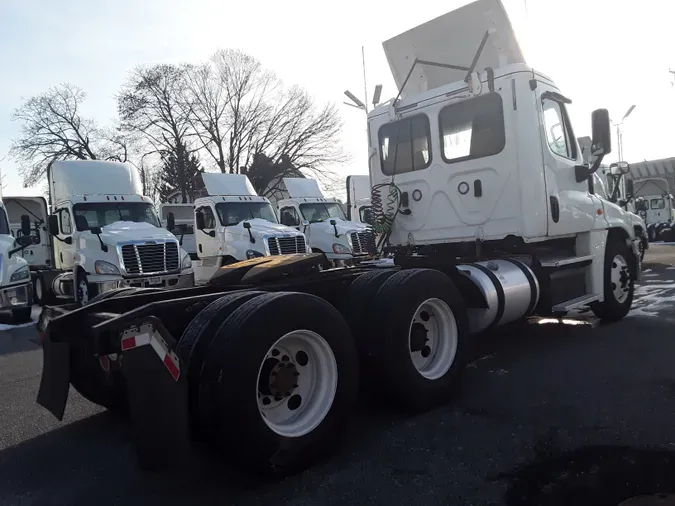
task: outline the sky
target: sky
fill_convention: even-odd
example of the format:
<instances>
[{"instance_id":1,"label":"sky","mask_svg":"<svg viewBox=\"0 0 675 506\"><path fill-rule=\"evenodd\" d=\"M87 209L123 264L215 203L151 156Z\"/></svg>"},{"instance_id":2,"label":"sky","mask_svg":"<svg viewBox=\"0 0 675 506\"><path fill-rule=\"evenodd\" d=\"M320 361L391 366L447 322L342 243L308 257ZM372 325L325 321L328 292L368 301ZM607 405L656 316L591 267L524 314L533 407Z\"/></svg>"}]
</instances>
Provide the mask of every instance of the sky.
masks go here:
<instances>
[{"instance_id":1,"label":"sky","mask_svg":"<svg viewBox=\"0 0 675 506\"><path fill-rule=\"evenodd\" d=\"M19 126L10 115L26 99L65 81L83 88L88 95L83 108L84 113L106 126L116 115L115 94L137 64L200 62L220 48L238 48L256 57L288 84L301 84L319 102L337 102L344 124L341 142L352 160L337 169L341 175L367 174L366 116L363 111L343 105L345 88L365 100L361 48L365 49L369 102L375 84L383 84L382 101L394 97L396 91L382 47L382 42L415 26L465 4L467 0L426 0L412 4L378 0L308 1L302 0L241 2L218 0L87 0L0 0L0 170L4 176L4 195L37 193L23 187L15 165L6 155L13 139L19 135ZM675 90L669 68L675 69L675 40L670 34L668 1L656 0L622 3L604 0L503 0L528 64L552 77L565 95L573 100L570 113L576 136L589 135L591 111L605 107L617 123L632 104L637 107L622 125L624 158L630 162L675 156L674 136ZM607 161L615 159L616 146Z\"/></svg>"}]
</instances>

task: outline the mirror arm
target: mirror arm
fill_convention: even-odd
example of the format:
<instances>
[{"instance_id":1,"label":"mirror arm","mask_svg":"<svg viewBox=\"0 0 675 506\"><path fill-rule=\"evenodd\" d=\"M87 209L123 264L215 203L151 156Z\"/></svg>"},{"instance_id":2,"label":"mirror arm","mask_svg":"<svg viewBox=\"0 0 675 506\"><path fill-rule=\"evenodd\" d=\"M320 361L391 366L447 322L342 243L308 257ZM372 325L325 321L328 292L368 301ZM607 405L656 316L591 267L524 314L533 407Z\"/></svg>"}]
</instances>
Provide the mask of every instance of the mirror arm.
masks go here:
<instances>
[{"instance_id":1,"label":"mirror arm","mask_svg":"<svg viewBox=\"0 0 675 506\"><path fill-rule=\"evenodd\" d=\"M252 233L249 227L248 229L249 237L251 243L255 243L256 241L252 234Z\"/></svg>"},{"instance_id":2,"label":"mirror arm","mask_svg":"<svg viewBox=\"0 0 675 506\"><path fill-rule=\"evenodd\" d=\"M109 250L108 246L104 243L100 235L99 234L95 234L97 237L99 241L101 249L104 252L108 252Z\"/></svg>"}]
</instances>

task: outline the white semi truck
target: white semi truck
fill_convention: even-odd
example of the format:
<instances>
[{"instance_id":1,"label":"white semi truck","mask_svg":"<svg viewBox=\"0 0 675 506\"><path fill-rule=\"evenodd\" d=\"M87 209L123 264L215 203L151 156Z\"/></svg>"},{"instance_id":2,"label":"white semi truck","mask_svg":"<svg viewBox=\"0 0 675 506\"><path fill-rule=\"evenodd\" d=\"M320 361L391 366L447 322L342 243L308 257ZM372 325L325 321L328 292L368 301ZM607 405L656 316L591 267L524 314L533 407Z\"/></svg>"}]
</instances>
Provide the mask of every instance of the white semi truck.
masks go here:
<instances>
[{"instance_id":1,"label":"white semi truck","mask_svg":"<svg viewBox=\"0 0 675 506\"><path fill-rule=\"evenodd\" d=\"M347 194L347 219L354 222L358 222L366 224L369 222L369 218L371 206L371 188L369 175L351 175L346 178Z\"/></svg>"},{"instance_id":2,"label":"white semi truck","mask_svg":"<svg viewBox=\"0 0 675 506\"><path fill-rule=\"evenodd\" d=\"M53 161L48 170L48 180L51 215L43 197L11 197L13 214L20 213L21 219L36 219L32 236L33 252L31 264L36 302L45 304L74 299L82 306L98 294L121 287L181 288L194 286L194 276L189 255L179 246L177 238L162 227L149 197L142 196L140 180L136 170L128 164L93 160L79 161ZM46 222L49 236L42 230Z\"/></svg>"},{"instance_id":3,"label":"white semi truck","mask_svg":"<svg viewBox=\"0 0 675 506\"><path fill-rule=\"evenodd\" d=\"M6 209L4 205L0 187L0 311L11 311L13 322L22 323L29 321L31 317L32 301L32 291L30 274L28 262L22 257L22 251L30 242L30 223L26 218L22 219L19 229L23 233L15 237L11 232Z\"/></svg>"},{"instance_id":4,"label":"white semi truck","mask_svg":"<svg viewBox=\"0 0 675 506\"><path fill-rule=\"evenodd\" d=\"M323 254L254 258L221 268L204 287L175 291L119 291L84 308L54 307L44 312L38 327L44 338L45 365L38 402L61 419L64 412L69 381L89 399L111 409L129 409L140 461L149 466L183 462L179 455L189 446L191 430L221 450L223 458L255 471L276 475L298 472L335 447L355 408L360 382L368 383L368 393L406 410L423 411L451 400L458 378L472 355L475 334L534 315L560 315L589 305L598 318L612 323L629 314L640 269L639 240L625 209L595 195L592 176L611 147L608 110L596 110L592 116L594 165L584 164L565 106L570 102L550 78L525 64L503 6L498 0L479 0L383 43L400 94L368 114L369 163L375 227L384 236L383 252L394 255L393 262L321 270ZM118 369L94 368L97 357L122 354L125 358ZM75 350L80 364L59 358Z\"/></svg>"},{"instance_id":5,"label":"white semi truck","mask_svg":"<svg viewBox=\"0 0 675 506\"><path fill-rule=\"evenodd\" d=\"M303 254L307 252L306 238L302 232L279 223L269 200L258 195L246 175L214 173L204 173L202 176L208 196L197 199L194 204L194 214L196 249L198 260L195 264L197 282L208 281L216 271L223 266L244 260L272 255Z\"/></svg>"},{"instance_id":6,"label":"white semi truck","mask_svg":"<svg viewBox=\"0 0 675 506\"><path fill-rule=\"evenodd\" d=\"M283 178L285 189L285 197L274 201L280 221L284 225L297 228L305 233L312 252L323 253L331 264L347 263L372 258L375 247L375 240L371 229L363 223L348 220L337 199L324 196L316 180L305 178Z\"/></svg>"},{"instance_id":7,"label":"white semi truck","mask_svg":"<svg viewBox=\"0 0 675 506\"><path fill-rule=\"evenodd\" d=\"M670 192L667 178L641 178L633 181L633 185L635 197L639 199L638 210L646 222L650 240L671 240L672 228L675 221L675 203L673 196Z\"/></svg>"}]
</instances>

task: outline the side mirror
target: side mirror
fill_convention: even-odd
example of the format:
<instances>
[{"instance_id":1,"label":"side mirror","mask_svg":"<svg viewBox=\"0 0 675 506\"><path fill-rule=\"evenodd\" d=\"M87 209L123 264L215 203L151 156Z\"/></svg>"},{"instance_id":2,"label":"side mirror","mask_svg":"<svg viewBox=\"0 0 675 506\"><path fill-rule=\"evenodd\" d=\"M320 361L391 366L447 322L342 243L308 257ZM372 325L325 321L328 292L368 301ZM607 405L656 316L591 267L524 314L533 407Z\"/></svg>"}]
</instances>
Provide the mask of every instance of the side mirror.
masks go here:
<instances>
[{"instance_id":1,"label":"side mirror","mask_svg":"<svg viewBox=\"0 0 675 506\"><path fill-rule=\"evenodd\" d=\"M611 153L611 137L609 113L607 109L599 109L592 112L592 137L591 154L594 156L603 156Z\"/></svg>"},{"instance_id":2,"label":"side mirror","mask_svg":"<svg viewBox=\"0 0 675 506\"><path fill-rule=\"evenodd\" d=\"M634 191L634 181L631 179L626 179L625 182L626 193L626 197L629 199L633 197Z\"/></svg>"},{"instance_id":3,"label":"side mirror","mask_svg":"<svg viewBox=\"0 0 675 506\"><path fill-rule=\"evenodd\" d=\"M335 219L331 219L329 223L334 227L334 234L337 239L339 236L339 234L337 229L336 224L337 223Z\"/></svg>"},{"instance_id":4,"label":"side mirror","mask_svg":"<svg viewBox=\"0 0 675 506\"><path fill-rule=\"evenodd\" d=\"M204 216L202 212L198 212L195 214L196 228L202 232L205 228L205 223Z\"/></svg>"},{"instance_id":5,"label":"side mirror","mask_svg":"<svg viewBox=\"0 0 675 506\"><path fill-rule=\"evenodd\" d=\"M330 223L330 225L334 226L336 225L336 221L335 219L331 219L329 223Z\"/></svg>"},{"instance_id":6,"label":"side mirror","mask_svg":"<svg viewBox=\"0 0 675 506\"><path fill-rule=\"evenodd\" d=\"M171 231L174 230L175 226L175 216L173 212L169 212L166 219L167 224L166 226L167 230Z\"/></svg>"},{"instance_id":7,"label":"side mirror","mask_svg":"<svg viewBox=\"0 0 675 506\"><path fill-rule=\"evenodd\" d=\"M17 237L15 240L16 244L23 248L31 245L32 244L32 240L30 236L31 235L22 235L24 236Z\"/></svg>"},{"instance_id":8,"label":"side mirror","mask_svg":"<svg viewBox=\"0 0 675 506\"><path fill-rule=\"evenodd\" d=\"M248 230L249 229L251 229L251 225L250 222L246 221L243 222L243 227Z\"/></svg>"},{"instance_id":9,"label":"side mirror","mask_svg":"<svg viewBox=\"0 0 675 506\"><path fill-rule=\"evenodd\" d=\"M90 227L89 230L92 234L96 235L100 235L102 232L102 231L101 227L97 226L93 227Z\"/></svg>"},{"instance_id":10,"label":"side mirror","mask_svg":"<svg viewBox=\"0 0 675 506\"><path fill-rule=\"evenodd\" d=\"M628 163L623 161L619 161L611 164L609 168L612 175L624 175L629 173L630 167Z\"/></svg>"},{"instance_id":11,"label":"side mirror","mask_svg":"<svg viewBox=\"0 0 675 506\"><path fill-rule=\"evenodd\" d=\"M244 229L245 229L248 231L249 235L249 239L251 243L255 243L256 241L252 234L251 230L251 226L250 222L246 221L244 221L242 225L243 225Z\"/></svg>"},{"instance_id":12,"label":"side mirror","mask_svg":"<svg viewBox=\"0 0 675 506\"><path fill-rule=\"evenodd\" d=\"M308 220L304 219L301 221L301 225L303 228L303 232L304 234L307 228L310 224Z\"/></svg>"},{"instance_id":13,"label":"side mirror","mask_svg":"<svg viewBox=\"0 0 675 506\"><path fill-rule=\"evenodd\" d=\"M54 236L58 236L59 232L59 225L58 216L54 214L48 216L48 225L49 233Z\"/></svg>"},{"instance_id":14,"label":"side mirror","mask_svg":"<svg viewBox=\"0 0 675 506\"><path fill-rule=\"evenodd\" d=\"M21 218L21 231L23 236L30 236L31 232L30 216L26 215L21 215L20 220Z\"/></svg>"}]
</instances>

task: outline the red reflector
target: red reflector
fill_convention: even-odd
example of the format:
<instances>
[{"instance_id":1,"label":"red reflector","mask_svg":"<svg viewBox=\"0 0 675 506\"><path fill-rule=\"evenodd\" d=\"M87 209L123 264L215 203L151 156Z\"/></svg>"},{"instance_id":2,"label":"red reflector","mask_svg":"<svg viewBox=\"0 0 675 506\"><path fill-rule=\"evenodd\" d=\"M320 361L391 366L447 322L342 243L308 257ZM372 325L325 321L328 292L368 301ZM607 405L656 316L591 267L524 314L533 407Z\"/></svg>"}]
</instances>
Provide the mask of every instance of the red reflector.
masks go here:
<instances>
[{"instance_id":1,"label":"red reflector","mask_svg":"<svg viewBox=\"0 0 675 506\"><path fill-rule=\"evenodd\" d=\"M180 372L176 364L174 363L169 354L166 354L165 358L164 358L163 362L165 366L168 370L174 379L174 380L178 381Z\"/></svg>"},{"instance_id":2,"label":"red reflector","mask_svg":"<svg viewBox=\"0 0 675 506\"><path fill-rule=\"evenodd\" d=\"M122 340L121 345L122 351L137 347L136 346L136 341L135 336L131 336Z\"/></svg>"}]
</instances>

